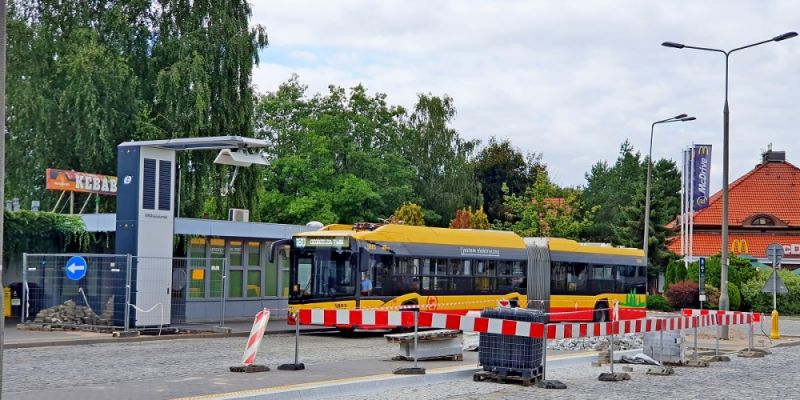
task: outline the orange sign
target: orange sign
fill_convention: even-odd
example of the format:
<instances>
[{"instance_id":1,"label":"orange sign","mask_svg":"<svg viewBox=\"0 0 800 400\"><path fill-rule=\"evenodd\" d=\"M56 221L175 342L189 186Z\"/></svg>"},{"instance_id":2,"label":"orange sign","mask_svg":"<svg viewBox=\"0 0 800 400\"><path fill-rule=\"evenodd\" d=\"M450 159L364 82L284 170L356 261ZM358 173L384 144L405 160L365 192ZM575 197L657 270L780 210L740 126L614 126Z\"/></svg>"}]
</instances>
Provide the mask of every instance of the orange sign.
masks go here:
<instances>
[{"instance_id":1,"label":"orange sign","mask_svg":"<svg viewBox=\"0 0 800 400\"><path fill-rule=\"evenodd\" d=\"M117 177L104 175L48 168L46 171L46 189L51 190L90 193L96 193L104 195L116 195L117 191Z\"/></svg>"},{"instance_id":2,"label":"orange sign","mask_svg":"<svg viewBox=\"0 0 800 400\"><path fill-rule=\"evenodd\" d=\"M435 296L429 296L426 301L426 304L425 309L428 310L436 310L438 305L438 298Z\"/></svg>"}]
</instances>

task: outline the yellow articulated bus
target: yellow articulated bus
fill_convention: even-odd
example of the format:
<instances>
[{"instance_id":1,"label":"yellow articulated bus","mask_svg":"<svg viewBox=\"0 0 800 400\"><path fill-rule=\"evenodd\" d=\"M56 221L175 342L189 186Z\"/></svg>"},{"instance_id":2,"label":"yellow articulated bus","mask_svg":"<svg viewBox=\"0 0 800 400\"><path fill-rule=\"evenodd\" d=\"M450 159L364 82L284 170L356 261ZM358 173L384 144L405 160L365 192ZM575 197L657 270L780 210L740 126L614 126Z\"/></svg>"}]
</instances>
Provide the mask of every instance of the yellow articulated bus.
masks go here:
<instances>
[{"instance_id":1,"label":"yellow articulated bus","mask_svg":"<svg viewBox=\"0 0 800 400\"><path fill-rule=\"evenodd\" d=\"M500 299L509 300L512 305L527 306L527 278L531 276L532 284L550 284L550 321L604 321L609 319L609 309L614 300L618 300L622 320L644 316L647 274L643 250L581 243L570 240L554 238L523 238L512 232L485 230L451 229L389 224L328 225L318 231L297 234L292 238L290 250L290 285L289 302L290 314L299 309L316 308L335 309L378 308L418 305L426 311L459 314L496 306ZM344 330L358 328L390 328L375 326L340 326Z\"/></svg>"}]
</instances>

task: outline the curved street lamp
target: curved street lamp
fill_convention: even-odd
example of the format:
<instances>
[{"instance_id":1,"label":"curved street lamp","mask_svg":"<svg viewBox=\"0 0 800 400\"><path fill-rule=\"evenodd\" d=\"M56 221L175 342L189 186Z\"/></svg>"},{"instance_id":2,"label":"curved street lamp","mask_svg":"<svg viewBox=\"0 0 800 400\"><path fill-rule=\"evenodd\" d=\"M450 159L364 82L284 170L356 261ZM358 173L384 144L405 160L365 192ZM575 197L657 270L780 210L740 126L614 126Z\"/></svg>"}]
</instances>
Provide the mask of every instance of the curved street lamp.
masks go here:
<instances>
[{"instance_id":1,"label":"curved street lamp","mask_svg":"<svg viewBox=\"0 0 800 400\"><path fill-rule=\"evenodd\" d=\"M657 124L677 122L683 122L695 120L695 117L688 117L687 114L680 114L680 115L662 120L656 121L651 124L650 141L648 157L648 161L646 181L646 198L644 224L644 232L643 243L644 257L646 266L649 266L649 233L650 211L651 176L652 162L652 149L654 128Z\"/></svg>"},{"instance_id":2,"label":"curved street lamp","mask_svg":"<svg viewBox=\"0 0 800 400\"><path fill-rule=\"evenodd\" d=\"M729 310L728 279L728 269L729 265L728 256L728 219L729 193L729 117L728 94L728 76L729 56L734 52L772 42L778 42L798 36L797 32L788 32L766 40L736 48L728 51L710 48L693 46L672 42L663 42L661 46L679 49L684 49L684 48L721 53L725 56L725 99L723 111L723 193L721 245L721 282L719 304L719 308L723 310ZM720 337L728 339L728 326L722 326L720 332Z\"/></svg>"}]
</instances>

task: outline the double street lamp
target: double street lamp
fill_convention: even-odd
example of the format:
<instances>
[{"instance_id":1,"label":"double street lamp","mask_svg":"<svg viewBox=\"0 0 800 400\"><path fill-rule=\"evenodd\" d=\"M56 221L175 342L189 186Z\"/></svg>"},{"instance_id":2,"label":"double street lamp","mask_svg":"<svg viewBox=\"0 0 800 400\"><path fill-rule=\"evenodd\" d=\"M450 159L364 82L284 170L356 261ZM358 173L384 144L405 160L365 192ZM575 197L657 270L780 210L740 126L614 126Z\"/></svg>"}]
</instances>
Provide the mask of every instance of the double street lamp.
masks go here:
<instances>
[{"instance_id":1,"label":"double street lamp","mask_svg":"<svg viewBox=\"0 0 800 400\"><path fill-rule=\"evenodd\" d=\"M654 128L657 124L677 122L683 122L695 120L695 117L688 117L687 114L680 114L680 115L662 120L653 122L651 125L650 141L648 157L648 161L646 181L646 201L645 206L644 229L643 245L645 264L649 266L649 233L650 211L651 176L652 164L652 149Z\"/></svg>"},{"instance_id":2,"label":"double street lamp","mask_svg":"<svg viewBox=\"0 0 800 400\"><path fill-rule=\"evenodd\" d=\"M728 94L728 74L729 56L734 52L764 44L772 42L779 42L799 35L795 32L788 32L781 35L776 36L771 39L732 49L728 51L710 48L691 46L673 42L663 42L662 46L678 49L690 49L722 53L725 57L725 99L723 111L723 179L722 188L723 194L721 240L721 282L719 304L719 308L723 310L729 310L728 279L728 269L729 265L728 256L728 232L729 184L729 117ZM727 326L722 326L721 335L724 339L728 337L728 331Z\"/></svg>"}]
</instances>

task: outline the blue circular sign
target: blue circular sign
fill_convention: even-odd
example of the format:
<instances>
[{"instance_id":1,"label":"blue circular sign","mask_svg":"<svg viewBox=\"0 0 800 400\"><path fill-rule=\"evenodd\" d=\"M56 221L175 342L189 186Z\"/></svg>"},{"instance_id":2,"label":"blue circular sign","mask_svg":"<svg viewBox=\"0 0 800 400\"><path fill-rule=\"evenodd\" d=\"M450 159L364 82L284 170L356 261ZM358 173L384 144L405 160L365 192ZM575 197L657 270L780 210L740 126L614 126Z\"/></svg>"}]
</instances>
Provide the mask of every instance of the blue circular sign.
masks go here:
<instances>
[{"instance_id":1,"label":"blue circular sign","mask_svg":"<svg viewBox=\"0 0 800 400\"><path fill-rule=\"evenodd\" d=\"M65 266L65 273L67 278L74 281L77 281L83 278L86 274L88 268L86 260L80 256L72 256L67 262Z\"/></svg>"}]
</instances>

